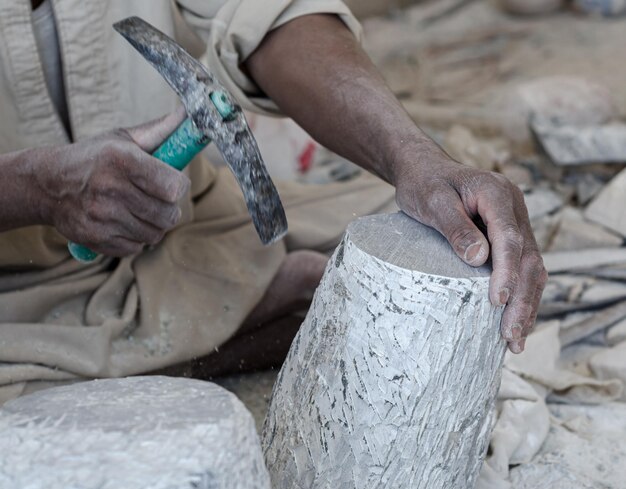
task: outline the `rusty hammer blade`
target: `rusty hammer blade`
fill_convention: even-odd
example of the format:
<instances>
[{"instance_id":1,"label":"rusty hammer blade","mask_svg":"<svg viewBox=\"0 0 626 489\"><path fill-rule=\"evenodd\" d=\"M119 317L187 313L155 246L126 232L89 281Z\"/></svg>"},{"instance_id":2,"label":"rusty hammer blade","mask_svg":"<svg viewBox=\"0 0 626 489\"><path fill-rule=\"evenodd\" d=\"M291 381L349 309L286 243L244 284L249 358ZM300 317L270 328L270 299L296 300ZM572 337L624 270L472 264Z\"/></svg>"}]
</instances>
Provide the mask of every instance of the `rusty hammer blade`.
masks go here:
<instances>
[{"instance_id":1,"label":"rusty hammer blade","mask_svg":"<svg viewBox=\"0 0 626 489\"><path fill-rule=\"evenodd\" d=\"M268 173L255 140L240 107L231 95L206 68L169 37L138 17L131 17L115 24L114 28L131 43L148 62L159 72L178 95L186 109L188 115L199 131L214 141L235 177L241 189L252 220L262 242L267 245L281 238L287 232L287 221L279 195Z\"/></svg>"}]
</instances>

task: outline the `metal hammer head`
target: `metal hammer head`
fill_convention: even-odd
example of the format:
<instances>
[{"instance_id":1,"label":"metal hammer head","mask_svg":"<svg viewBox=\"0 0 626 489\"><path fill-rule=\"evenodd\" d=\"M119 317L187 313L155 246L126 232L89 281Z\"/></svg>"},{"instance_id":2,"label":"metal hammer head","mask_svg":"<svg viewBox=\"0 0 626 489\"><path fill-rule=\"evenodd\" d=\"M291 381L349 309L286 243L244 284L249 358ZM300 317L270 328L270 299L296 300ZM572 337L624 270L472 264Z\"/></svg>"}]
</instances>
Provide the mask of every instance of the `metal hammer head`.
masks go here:
<instances>
[{"instance_id":1,"label":"metal hammer head","mask_svg":"<svg viewBox=\"0 0 626 489\"><path fill-rule=\"evenodd\" d=\"M214 141L237 180L256 229L263 243L269 244L284 236L287 230L287 221L279 195L267 171L256 142L245 119L244 114L231 95L206 68L169 37L138 17L130 17L115 24L114 28L131 43L156 70L160 73L179 96L189 116L200 131Z\"/></svg>"}]
</instances>

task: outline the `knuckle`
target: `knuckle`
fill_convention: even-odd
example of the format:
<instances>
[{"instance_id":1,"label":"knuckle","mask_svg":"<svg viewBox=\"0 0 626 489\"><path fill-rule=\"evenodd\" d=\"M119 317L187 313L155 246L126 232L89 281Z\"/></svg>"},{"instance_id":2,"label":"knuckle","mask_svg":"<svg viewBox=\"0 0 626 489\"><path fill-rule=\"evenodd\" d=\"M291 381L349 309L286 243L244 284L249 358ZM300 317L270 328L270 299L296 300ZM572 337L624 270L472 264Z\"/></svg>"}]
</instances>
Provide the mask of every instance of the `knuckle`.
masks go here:
<instances>
[{"instance_id":1,"label":"knuckle","mask_svg":"<svg viewBox=\"0 0 626 489\"><path fill-rule=\"evenodd\" d=\"M507 198L513 197L514 200L519 201L523 201L523 193L520 188L512 183L508 178L503 175L499 173L494 172L490 172L489 174L491 178L491 185L496 192Z\"/></svg>"},{"instance_id":2,"label":"knuckle","mask_svg":"<svg viewBox=\"0 0 626 489\"><path fill-rule=\"evenodd\" d=\"M515 303L513 312L514 322L524 324L532 317L534 309L534 304L525 299L524 297Z\"/></svg>"},{"instance_id":3,"label":"knuckle","mask_svg":"<svg viewBox=\"0 0 626 489\"><path fill-rule=\"evenodd\" d=\"M531 254L525 258L526 263L533 281L540 287L543 288L548 278L548 273L546 269L542 258L538 251L536 251Z\"/></svg>"},{"instance_id":4,"label":"knuckle","mask_svg":"<svg viewBox=\"0 0 626 489\"><path fill-rule=\"evenodd\" d=\"M440 189L434 189L429 192L429 197L426 202L425 207L426 210L435 215L437 215L441 210L446 205L448 200L444 192Z\"/></svg>"},{"instance_id":5,"label":"knuckle","mask_svg":"<svg viewBox=\"0 0 626 489\"><path fill-rule=\"evenodd\" d=\"M166 203L172 204L176 203L178 199L178 187L174 184L170 183L165 186L165 187L163 191L163 196Z\"/></svg>"},{"instance_id":6,"label":"knuckle","mask_svg":"<svg viewBox=\"0 0 626 489\"><path fill-rule=\"evenodd\" d=\"M510 225L505 227L501 232L502 238L505 242L508 248L510 248L521 251L523 247L524 243L524 239L518 229L514 226Z\"/></svg>"},{"instance_id":7,"label":"knuckle","mask_svg":"<svg viewBox=\"0 0 626 489\"><path fill-rule=\"evenodd\" d=\"M542 257L536 252L533 253L526 257L526 261L533 272L539 278L545 270L545 269Z\"/></svg>"},{"instance_id":8,"label":"knuckle","mask_svg":"<svg viewBox=\"0 0 626 489\"><path fill-rule=\"evenodd\" d=\"M95 220L100 221L104 217L106 206L102 204L101 199L97 196L93 196L90 198L88 198L83 207L83 211L82 218L88 220Z\"/></svg>"},{"instance_id":9,"label":"knuckle","mask_svg":"<svg viewBox=\"0 0 626 489\"><path fill-rule=\"evenodd\" d=\"M122 151L118 142L114 140L106 140L103 144L99 152L102 161L103 161L108 165L119 165L123 160Z\"/></svg>"},{"instance_id":10,"label":"knuckle","mask_svg":"<svg viewBox=\"0 0 626 489\"><path fill-rule=\"evenodd\" d=\"M426 199L416 199L416 212L421 222L428 225L439 228L439 226L433 226L436 224L442 222L441 216L444 210L449 216L450 208L450 201L448 193L444 188L437 186L424 190L424 194L428 196Z\"/></svg>"},{"instance_id":11,"label":"knuckle","mask_svg":"<svg viewBox=\"0 0 626 489\"><path fill-rule=\"evenodd\" d=\"M182 196L186 192L188 188L188 179L184 175L180 174L172 174L166 181L164 191L165 201L171 204L175 204Z\"/></svg>"},{"instance_id":12,"label":"knuckle","mask_svg":"<svg viewBox=\"0 0 626 489\"><path fill-rule=\"evenodd\" d=\"M490 176L492 177L493 183L504 189L513 191L513 190L518 188L510 182L510 181L507 177L500 173L494 172L490 172Z\"/></svg>"},{"instance_id":13,"label":"knuckle","mask_svg":"<svg viewBox=\"0 0 626 489\"><path fill-rule=\"evenodd\" d=\"M167 228L171 228L177 225L181 218L182 212L179 206L174 206L166 213L167 217L166 224Z\"/></svg>"}]
</instances>

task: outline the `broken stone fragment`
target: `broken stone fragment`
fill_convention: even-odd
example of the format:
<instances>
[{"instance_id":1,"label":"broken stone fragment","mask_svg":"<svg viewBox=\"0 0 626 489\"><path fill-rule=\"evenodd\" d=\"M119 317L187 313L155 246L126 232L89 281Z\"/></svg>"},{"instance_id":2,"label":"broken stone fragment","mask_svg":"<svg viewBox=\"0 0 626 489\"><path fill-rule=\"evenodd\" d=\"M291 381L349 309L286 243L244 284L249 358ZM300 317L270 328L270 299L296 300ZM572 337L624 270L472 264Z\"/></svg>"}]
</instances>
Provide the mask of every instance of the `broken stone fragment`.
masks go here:
<instances>
[{"instance_id":1,"label":"broken stone fragment","mask_svg":"<svg viewBox=\"0 0 626 489\"><path fill-rule=\"evenodd\" d=\"M577 250L595 248L620 247L624 241L621 236L609 231L595 223L587 221L584 217L582 211L572 207L567 206L560 211L558 217L558 226L547 249L550 251L558 251Z\"/></svg>"},{"instance_id":2,"label":"broken stone fragment","mask_svg":"<svg viewBox=\"0 0 626 489\"><path fill-rule=\"evenodd\" d=\"M599 303L603 301L623 300L626 299L626 285L622 282L616 282L608 280L597 280L594 284L584 290L579 299L581 302L594 303Z\"/></svg>"},{"instance_id":3,"label":"broken stone fragment","mask_svg":"<svg viewBox=\"0 0 626 489\"><path fill-rule=\"evenodd\" d=\"M585 217L590 220L599 224L619 234L626 238L626 170L624 170L614 177L588 206L585 211Z\"/></svg>"},{"instance_id":4,"label":"broken stone fragment","mask_svg":"<svg viewBox=\"0 0 626 489\"><path fill-rule=\"evenodd\" d=\"M605 182L597 175L588 171L583 172L573 176L574 182L576 189L576 198L578 205L582 206L586 205L604 188Z\"/></svg>"},{"instance_id":5,"label":"broken stone fragment","mask_svg":"<svg viewBox=\"0 0 626 489\"><path fill-rule=\"evenodd\" d=\"M537 187L531 191L524 194L524 198L528 211L529 217L531 221L543 217L556 211L562 207L564 203L562 197L556 192L550 189L541 187Z\"/></svg>"},{"instance_id":6,"label":"broken stone fragment","mask_svg":"<svg viewBox=\"0 0 626 489\"><path fill-rule=\"evenodd\" d=\"M558 215L545 215L545 216L532 220L531 224L534 236L541 252L547 251L559 226L559 219Z\"/></svg>"}]
</instances>

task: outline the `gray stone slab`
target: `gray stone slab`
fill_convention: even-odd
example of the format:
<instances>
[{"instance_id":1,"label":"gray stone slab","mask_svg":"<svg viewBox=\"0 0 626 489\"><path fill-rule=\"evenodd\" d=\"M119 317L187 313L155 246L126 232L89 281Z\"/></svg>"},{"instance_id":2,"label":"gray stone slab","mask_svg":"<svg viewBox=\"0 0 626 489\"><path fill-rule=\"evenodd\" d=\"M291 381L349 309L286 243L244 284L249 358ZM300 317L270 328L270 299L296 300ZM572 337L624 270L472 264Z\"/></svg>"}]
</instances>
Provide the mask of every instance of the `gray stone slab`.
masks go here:
<instances>
[{"instance_id":1,"label":"gray stone slab","mask_svg":"<svg viewBox=\"0 0 626 489\"><path fill-rule=\"evenodd\" d=\"M0 412L0 488L57 489L160 489L180 488L199 489L236 488L269 489L269 482L252 416L235 396L217 385L197 380L154 376L90 381L41 391L7 403Z\"/></svg>"}]
</instances>

